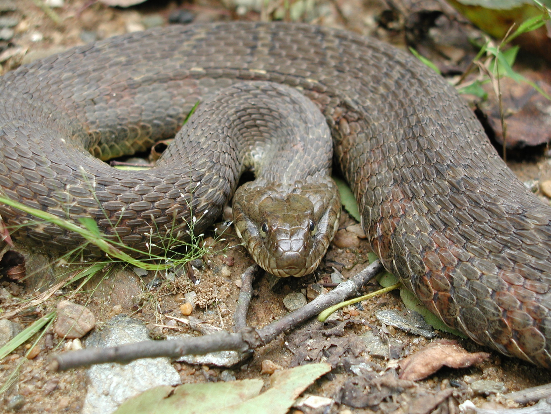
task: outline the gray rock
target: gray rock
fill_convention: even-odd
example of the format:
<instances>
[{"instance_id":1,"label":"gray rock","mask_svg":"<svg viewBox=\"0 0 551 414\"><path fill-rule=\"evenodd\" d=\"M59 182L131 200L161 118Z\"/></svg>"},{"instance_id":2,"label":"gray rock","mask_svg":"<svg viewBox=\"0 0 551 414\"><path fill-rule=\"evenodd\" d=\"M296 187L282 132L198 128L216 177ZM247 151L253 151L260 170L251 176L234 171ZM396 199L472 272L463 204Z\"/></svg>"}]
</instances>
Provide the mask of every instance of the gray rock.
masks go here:
<instances>
[{"instance_id":1,"label":"gray rock","mask_svg":"<svg viewBox=\"0 0 551 414\"><path fill-rule=\"evenodd\" d=\"M331 279L332 283L336 284L340 284L343 280L343 277L341 273L336 271L331 274Z\"/></svg>"},{"instance_id":2,"label":"gray rock","mask_svg":"<svg viewBox=\"0 0 551 414\"><path fill-rule=\"evenodd\" d=\"M185 355L175 360L178 362L184 362L191 365L204 365L220 367L232 367L240 362L248 356L248 354L241 354L236 351L220 351L218 352L214 352L203 355ZM184 334L184 335L178 337L172 336L166 339L176 339L184 337L191 337L191 335Z\"/></svg>"},{"instance_id":3,"label":"gray rock","mask_svg":"<svg viewBox=\"0 0 551 414\"><path fill-rule=\"evenodd\" d=\"M0 348L7 343L23 330L23 328L20 324L4 319L0 321Z\"/></svg>"},{"instance_id":4,"label":"gray rock","mask_svg":"<svg viewBox=\"0 0 551 414\"><path fill-rule=\"evenodd\" d=\"M220 379L225 382L235 381L236 379L236 378L233 371L229 370L224 370L220 375Z\"/></svg>"},{"instance_id":5,"label":"gray rock","mask_svg":"<svg viewBox=\"0 0 551 414\"><path fill-rule=\"evenodd\" d=\"M147 276L148 272L147 270L138 267L134 267L133 270L135 274L141 277L143 277Z\"/></svg>"},{"instance_id":6,"label":"gray rock","mask_svg":"<svg viewBox=\"0 0 551 414\"><path fill-rule=\"evenodd\" d=\"M101 364L91 367L87 372L90 382L82 414L109 414L116 410L119 405L126 400L148 389L162 385L176 385L182 383L179 374L172 366L168 358L151 358L134 361L125 365L114 363ZM95 332L86 342L87 347L110 347L130 343L144 341L149 339L146 327L142 322L122 315L118 315L111 319L101 331Z\"/></svg>"},{"instance_id":7,"label":"gray rock","mask_svg":"<svg viewBox=\"0 0 551 414\"><path fill-rule=\"evenodd\" d=\"M94 314L85 307L66 300L57 303L57 319L54 326L55 333L61 338L73 339L82 337L95 327L96 321Z\"/></svg>"},{"instance_id":8,"label":"gray rock","mask_svg":"<svg viewBox=\"0 0 551 414\"><path fill-rule=\"evenodd\" d=\"M380 322L414 334L423 336L428 339L433 338L436 334L433 329L418 312L410 311L404 314L393 310L381 310L376 312L376 317Z\"/></svg>"},{"instance_id":9,"label":"gray rock","mask_svg":"<svg viewBox=\"0 0 551 414\"><path fill-rule=\"evenodd\" d=\"M8 28L16 26L18 24L20 20L18 18L14 17L0 17L0 27L8 27Z\"/></svg>"},{"instance_id":10,"label":"gray rock","mask_svg":"<svg viewBox=\"0 0 551 414\"><path fill-rule=\"evenodd\" d=\"M14 30L10 28L5 27L0 29L0 40L10 40L13 38L14 34Z\"/></svg>"},{"instance_id":11,"label":"gray rock","mask_svg":"<svg viewBox=\"0 0 551 414\"><path fill-rule=\"evenodd\" d=\"M80 39L85 43L89 43L93 42L97 40L97 35L96 33L92 31L82 30L80 34Z\"/></svg>"},{"instance_id":12,"label":"gray rock","mask_svg":"<svg viewBox=\"0 0 551 414\"><path fill-rule=\"evenodd\" d=\"M16 11L17 9L15 0L0 0L0 12L3 12Z\"/></svg>"},{"instance_id":13,"label":"gray rock","mask_svg":"<svg viewBox=\"0 0 551 414\"><path fill-rule=\"evenodd\" d=\"M496 381L488 380L478 380L469 385L475 394L486 395L502 393L506 392L507 390L504 383Z\"/></svg>"},{"instance_id":14,"label":"gray rock","mask_svg":"<svg viewBox=\"0 0 551 414\"><path fill-rule=\"evenodd\" d=\"M369 331L360 337L365 342L367 352L371 355L384 358L388 360L390 356L390 352L388 344L384 344L380 337L376 335L371 331Z\"/></svg>"},{"instance_id":15,"label":"gray rock","mask_svg":"<svg viewBox=\"0 0 551 414\"><path fill-rule=\"evenodd\" d=\"M18 394L13 396L9 398L6 404L6 409L14 411L18 411L23 407L26 402L24 397L23 396Z\"/></svg>"},{"instance_id":16,"label":"gray rock","mask_svg":"<svg viewBox=\"0 0 551 414\"><path fill-rule=\"evenodd\" d=\"M291 311L291 312L296 310L299 309L307 304L307 300L305 296L301 293L297 292L292 292L285 296L284 300L283 298L283 303L287 310Z\"/></svg>"},{"instance_id":17,"label":"gray rock","mask_svg":"<svg viewBox=\"0 0 551 414\"><path fill-rule=\"evenodd\" d=\"M147 29L164 25L165 21L163 17L162 16L158 14L153 14L155 15L146 16L142 19L142 23L145 27Z\"/></svg>"},{"instance_id":18,"label":"gray rock","mask_svg":"<svg viewBox=\"0 0 551 414\"><path fill-rule=\"evenodd\" d=\"M188 10L184 9L180 9L170 13L169 18L169 22L172 24L187 24L191 23L194 19L196 15L192 12Z\"/></svg>"}]
</instances>

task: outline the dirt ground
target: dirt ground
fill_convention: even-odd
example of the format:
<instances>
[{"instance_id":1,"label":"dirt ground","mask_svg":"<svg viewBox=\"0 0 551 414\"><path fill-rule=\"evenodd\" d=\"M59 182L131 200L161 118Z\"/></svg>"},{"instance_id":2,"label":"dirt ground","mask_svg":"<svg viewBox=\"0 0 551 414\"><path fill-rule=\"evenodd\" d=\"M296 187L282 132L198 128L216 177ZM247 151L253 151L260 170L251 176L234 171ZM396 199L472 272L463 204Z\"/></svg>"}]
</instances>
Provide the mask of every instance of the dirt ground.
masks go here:
<instances>
[{"instance_id":1,"label":"dirt ground","mask_svg":"<svg viewBox=\"0 0 551 414\"><path fill-rule=\"evenodd\" d=\"M76 294L69 288L62 289L44 303L11 319L26 326L47 313L63 298L87 305L97 318L99 328L114 314L125 313L145 321L153 337L162 338L175 332L192 332L169 317L182 317L180 307L185 293L193 291L198 294L193 316L225 329L230 328L238 294L241 274L252 262L231 229L193 271L191 283L188 273L171 282L159 275L150 274L140 278L129 269L92 280ZM194 23L235 19L258 20L262 14L241 5L236 8L224 2L201 0L190 3L171 1L150 1L132 8L112 8L99 2L79 0L65 0L62 7L52 9L61 19L58 24L32 0L16 0L14 10L0 11L1 15L17 19L12 39L1 42L0 62L4 73L22 64L83 43L157 25L165 25L184 11L192 14ZM477 396L468 386L476 380L486 380L502 382L508 393L549 382L549 373L532 365L491 352L490 358L477 366L464 369L445 368L419 383L415 390L408 389L393 393L377 408L357 408L336 404L327 412L408 412L408 405L417 398L451 388L455 390L446 408L440 407L435 412L455 412L458 403L470 398L477 406L508 407L516 405L494 394ZM374 312L383 308L407 312L398 295L392 292L363 304L346 308L338 314L338 321L347 322L343 335L345 342L339 342L333 337L334 347L323 348L321 360L331 359L331 349L344 348L342 358L332 372L309 389L308 393L342 400L343 392L355 377L349 366L362 359L379 375L396 370L395 360L362 353L354 354L351 338L375 332L397 344L400 358L424 348L431 340L380 324ZM55 374L48 370L48 356L74 345L70 341L62 340L50 331L40 343L40 351L35 358L24 362L14 384L5 394L3 412L15 412L7 408L16 395L25 402L18 413L80 412L86 391L86 377L84 369ZM350 247L332 246L320 268L314 274L302 279L277 281L265 275L257 279L248 321L251 326L260 327L270 323L287 313L282 300L290 292L303 292L310 300L315 289L328 290L332 285L331 275L336 268L346 279L367 266L367 242L353 237ZM399 44L402 39L401 31L381 28L381 14L386 7L381 1L342 0L316 4L317 9L306 13L305 21L345 28ZM279 338L255 353L253 358L244 365L231 370L237 379L252 378L269 379L269 374L261 374L261 362L269 360L285 368L301 363L305 356L293 348L293 335ZM14 298L0 297L2 308L9 310L9 305L44 290L54 282L42 264L50 260L44 256L28 257L27 272L31 277L23 284L4 280L0 286ZM539 153L528 160L517 159L509 164L523 181L550 179L550 160ZM184 382L216 381L224 369L174 363ZM4 384L28 349L23 346L0 362L0 384ZM468 340L438 332L435 339L457 339L469 352L488 351ZM344 213L340 226L343 235L354 221ZM366 290L376 290L379 286L373 281ZM321 327L315 323L307 327L313 332ZM312 333L313 342L321 340Z\"/></svg>"}]
</instances>

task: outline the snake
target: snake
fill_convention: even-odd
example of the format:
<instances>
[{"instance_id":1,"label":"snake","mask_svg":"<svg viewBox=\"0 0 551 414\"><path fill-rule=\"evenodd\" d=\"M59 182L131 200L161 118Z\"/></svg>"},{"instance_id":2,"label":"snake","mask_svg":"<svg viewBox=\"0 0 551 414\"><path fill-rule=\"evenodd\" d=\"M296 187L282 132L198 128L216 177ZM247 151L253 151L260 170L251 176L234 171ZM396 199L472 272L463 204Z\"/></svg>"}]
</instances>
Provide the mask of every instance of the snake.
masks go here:
<instances>
[{"instance_id":1,"label":"snake","mask_svg":"<svg viewBox=\"0 0 551 414\"><path fill-rule=\"evenodd\" d=\"M0 193L24 204L76 222L83 217L93 218L102 234L133 249L158 247L167 233L179 237L203 231L216 219L233 193L235 225L258 264L278 276L298 276L313 272L338 225L339 208L334 187L325 177L335 164L350 185L357 201L368 243L384 265L437 316L478 343L546 368L551 368L551 207L525 188L497 154L476 117L449 83L414 57L382 41L337 29L296 23L229 22L166 27L122 35L77 47L23 66L0 77ZM83 238L2 204L0 214L12 231L12 238L54 250L78 245ZM102 160L143 151L158 141L185 130L197 136L185 147L177 138L155 168L147 171L125 171L112 168ZM182 128L186 117L198 101L210 103L195 122L196 113ZM240 174L250 170L260 178L237 188ZM304 118L308 126L296 127L289 125ZM268 194L260 195L262 181Z\"/></svg>"}]
</instances>

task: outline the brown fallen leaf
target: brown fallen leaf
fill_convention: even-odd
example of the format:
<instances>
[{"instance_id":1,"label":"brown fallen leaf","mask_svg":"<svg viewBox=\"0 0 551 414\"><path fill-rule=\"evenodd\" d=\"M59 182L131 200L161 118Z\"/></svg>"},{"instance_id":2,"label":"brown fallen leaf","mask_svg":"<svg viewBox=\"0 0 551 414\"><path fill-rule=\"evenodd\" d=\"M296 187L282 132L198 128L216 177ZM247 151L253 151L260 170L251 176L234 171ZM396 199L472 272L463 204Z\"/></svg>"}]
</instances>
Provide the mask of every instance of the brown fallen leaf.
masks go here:
<instances>
[{"instance_id":1,"label":"brown fallen leaf","mask_svg":"<svg viewBox=\"0 0 551 414\"><path fill-rule=\"evenodd\" d=\"M432 343L422 350L404 359L399 364L402 370L399 376L400 379L415 381L423 379L438 371L443 366L447 366L453 368L465 368L479 363L489 358L489 354L484 352L470 353L463 349L456 341L446 340L441 340Z\"/></svg>"}]
</instances>

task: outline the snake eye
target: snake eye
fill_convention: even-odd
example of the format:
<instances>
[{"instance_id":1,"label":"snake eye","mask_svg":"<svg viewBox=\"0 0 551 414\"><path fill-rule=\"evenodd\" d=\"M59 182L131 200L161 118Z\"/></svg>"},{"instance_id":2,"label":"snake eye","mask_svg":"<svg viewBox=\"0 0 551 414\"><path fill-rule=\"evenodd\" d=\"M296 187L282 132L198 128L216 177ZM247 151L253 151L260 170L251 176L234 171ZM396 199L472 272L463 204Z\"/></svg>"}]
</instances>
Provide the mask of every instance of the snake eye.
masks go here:
<instances>
[{"instance_id":1,"label":"snake eye","mask_svg":"<svg viewBox=\"0 0 551 414\"><path fill-rule=\"evenodd\" d=\"M310 220L309 223L309 228L310 232L314 233L314 232L316 228L315 224L313 220Z\"/></svg>"},{"instance_id":2,"label":"snake eye","mask_svg":"<svg viewBox=\"0 0 551 414\"><path fill-rule=\"evenodd\" d=\"M264 222L261 226L261 233L262 231L265 235L268 231L268 226L266 222Z\"/></svg>"}]
</instances>

